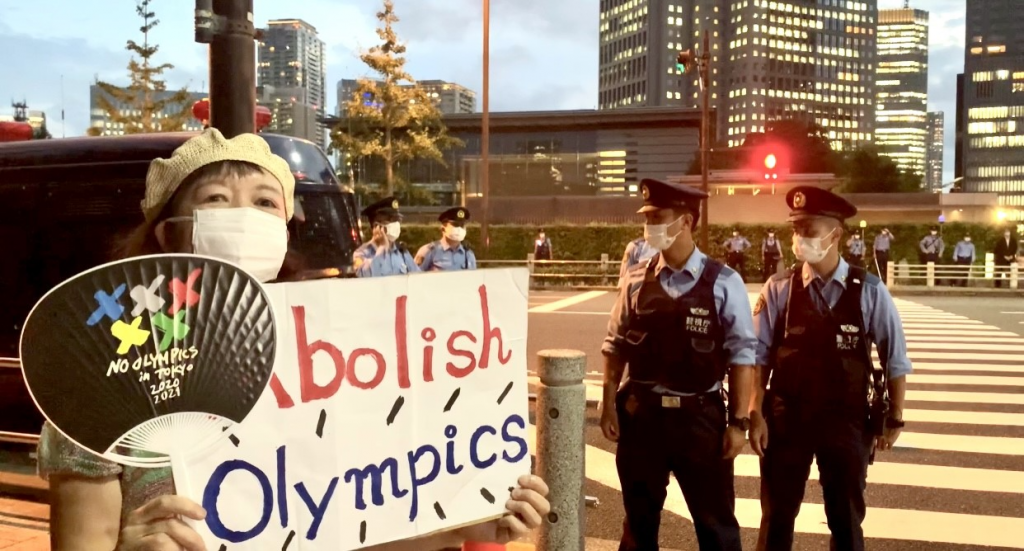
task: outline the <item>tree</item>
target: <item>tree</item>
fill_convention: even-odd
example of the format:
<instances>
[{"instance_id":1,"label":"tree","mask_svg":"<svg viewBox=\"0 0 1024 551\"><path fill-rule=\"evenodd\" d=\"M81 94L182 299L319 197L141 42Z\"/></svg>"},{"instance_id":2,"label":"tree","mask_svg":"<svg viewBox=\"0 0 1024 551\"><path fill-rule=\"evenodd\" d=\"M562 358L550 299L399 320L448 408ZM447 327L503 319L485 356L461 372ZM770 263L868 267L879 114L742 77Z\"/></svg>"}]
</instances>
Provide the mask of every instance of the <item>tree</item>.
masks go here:
<instances>
[{"instance_id":1,"label":"tree","mask_svg":"<svg viewBox=\"0 0 1024 551\"><path fill-rule=\"evenodd\" d=\"M376 31L382 43L362 53L360 58L380 79L360 78L353 95L345 104L345 119L331 131L331 150L341 150L352 161L367 157L378 157L384 164L385 196L392 195L397 187L408 188L408 182L400 182L395 173L395 164L416 159L429 159L446 166L442 152L446 149L463 145L461 141L448 135L441 119L441 113L432 99L404 69L406 45L399 41L393 27L400 19L394 14L394 0L384 0L383 11L376 13L381 25Z\"/></svg>"},{"instance_id":2,"label":"tree","mask_svg":"<svg viewBox=\"0 0 1024 551\"><path fill-rule=\"evenodd\" d=\"M851 152L843 161L840 173L846 180L842 190L847 193L882 193L915 192L921 191L921 176L908 172L901 171L898 167L890 158L880 154L878 148L874 146L864 146Z\"/></svg>"},{"instance_id":3,"label":"tree","mask_svg":"<svg viewBox=\"0 0 1024 551\"><path fill-rule=\"evenodd\" d=\"M98 98L99 107L105 112L107 120L111 123L124 125L123 131L127 134L180 131L191 117L190 93L184 88L168 96L164 94L167 90L167 84L161 77L166 70L174 68L172 64L166 63L154 65L152 59L160 47L156 45L150 45L148 38L150 31L160 23L149 9L152 0L137 0L136 11L143 23L139 29L143 36L142 45L128 39L126 49L134 53L128 64L130 84L124 88L97 80L97 84L103 93ZM102 128L89 128L90 135L100 135ZM162 116L165 111L170 111L166 116Z\"/></svg>"}]
</instances>

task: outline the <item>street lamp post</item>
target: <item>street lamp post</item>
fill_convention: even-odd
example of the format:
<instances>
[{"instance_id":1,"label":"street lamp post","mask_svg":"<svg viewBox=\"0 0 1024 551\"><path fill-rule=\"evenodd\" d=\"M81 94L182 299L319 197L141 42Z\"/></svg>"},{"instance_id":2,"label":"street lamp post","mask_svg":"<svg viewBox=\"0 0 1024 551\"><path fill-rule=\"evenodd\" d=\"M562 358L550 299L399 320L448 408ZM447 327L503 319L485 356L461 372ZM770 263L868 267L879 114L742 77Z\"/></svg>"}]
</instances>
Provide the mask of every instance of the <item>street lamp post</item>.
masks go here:
<instances>
[{"instance_id":1,"label":"street lamp post","mask_svg":"<svg viewBox=\"0 0 1024 551\"><path fill-rule=\"evenodd\" d=\"M219 129L227 138L256 131L254 113L256 108L255 85L255 42L256 33L253 21L253 0L196 0L195 21L195 36L196 42L209 44L210 98L210 126Z\"/></svg>"},{"instance_id":2,"label":"street lamp post","mask_svg":"<svg viewBox=\"0 0 1024 551\"><path fill-rule=\"evenodd\" d=\"M700 53L695 56L691 49L679 53L676 64L683 69L685 74L697 69L699 80L702 97L702 108L700 138L701 170L701 189L705 194L709 194L710 134L710 82L709 77L710 53L710 41L709 34L705 29ZM705 252L709 251L709 225L708 198L702 201L700 246Z\"/></svg>"},{"instance_id":3,"label":"street lamp post","mask_svg":"<svg viewBox=\"0 0 1024 551\"><path fill-rule=\"evenodd\" d=\"M481 159L480 176L482 201L481 224L481 242L486 253L489 249L489 222L490 206L489 159L489 53L490 0L483 0L483 51L482 86Z\"/></svg>"}]
</instances>

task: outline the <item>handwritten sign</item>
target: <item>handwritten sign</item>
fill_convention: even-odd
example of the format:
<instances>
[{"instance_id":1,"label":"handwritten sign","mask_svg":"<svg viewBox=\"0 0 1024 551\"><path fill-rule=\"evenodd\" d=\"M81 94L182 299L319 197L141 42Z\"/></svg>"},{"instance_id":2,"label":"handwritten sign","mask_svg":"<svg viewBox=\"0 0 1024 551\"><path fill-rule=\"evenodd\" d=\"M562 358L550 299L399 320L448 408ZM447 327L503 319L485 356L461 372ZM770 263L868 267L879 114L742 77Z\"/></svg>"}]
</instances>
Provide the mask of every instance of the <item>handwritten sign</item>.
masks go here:
<instances>
[{"instance_id":1,"label":"handwritten sign","mask_svg":"<svg viewBox=\"0 0 1024 551\"><path fill-rule=\"evenodd\" d=\"M231 441L204 458L189 461L186 467L195 495L189 496L207 509L207 521L199 527L209 549L269 549L350 550L425 534L500 516L516 479L530 470L527 434L526 342L528 273L524 269L419 274L375 279L317 281L267 286L277 321L277 359L270 385L246 420L234 429Z\"/></svg>"}]
</instances>

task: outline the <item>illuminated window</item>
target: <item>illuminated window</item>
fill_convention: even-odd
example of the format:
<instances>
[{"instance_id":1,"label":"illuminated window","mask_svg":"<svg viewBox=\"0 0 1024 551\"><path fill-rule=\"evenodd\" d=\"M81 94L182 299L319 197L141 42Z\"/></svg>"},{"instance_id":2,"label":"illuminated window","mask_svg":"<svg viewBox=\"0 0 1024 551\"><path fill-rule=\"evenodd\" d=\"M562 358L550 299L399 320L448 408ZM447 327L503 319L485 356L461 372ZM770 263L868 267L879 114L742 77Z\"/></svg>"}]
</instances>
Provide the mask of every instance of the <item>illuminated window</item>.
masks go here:
<instances>
[{"instance_id":1,"label":"illuminated window","mask_svg":"<svg viewBox=\"0 0 1024 551\"><path fill-rule=\"evenodd\" d=\"M990 54L1005 53L1006 49L1005 45L997 45L993 46L987 46L987 52Z\"/></svg>"}]
</instances>

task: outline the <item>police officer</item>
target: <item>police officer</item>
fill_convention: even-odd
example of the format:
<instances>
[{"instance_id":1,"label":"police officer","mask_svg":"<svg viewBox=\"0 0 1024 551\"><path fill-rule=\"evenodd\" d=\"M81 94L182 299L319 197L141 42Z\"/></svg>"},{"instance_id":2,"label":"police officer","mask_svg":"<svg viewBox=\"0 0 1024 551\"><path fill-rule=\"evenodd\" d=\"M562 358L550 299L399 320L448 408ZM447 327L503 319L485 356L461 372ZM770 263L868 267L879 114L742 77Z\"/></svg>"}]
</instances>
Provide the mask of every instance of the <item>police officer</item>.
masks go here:
<instances>
[{"instance_id":1,"label":"police officer","mask_svg":"<svg viewBox=\"0 0 1024 551\"><path fill-rule=\"evenodd\" d=\"M442 239L427 244L420 248L415 258L416 263L422 271L442 271L475 270L477 266L475 253L464 244L466 233L466 225L470 218L470 214L468 210L462 207L455 207L442 212L438 219L441 223Z\"/></svg>"},{"instance_id":2,"label":"police officer","mask_svg":"<svg viewBox=\"0 0 1024 551\"><path fill-rule=\"evenodd\" d=\"M883 281L887 283L887 269L891 244L894 237L886 227L880 234L876 235L873 245L874 258L878 274Z\"/></svg>"},{"instance_id":3,"label":"police officer","mask_svg":"<svg viewBox=\"0 0 1024 551\"><path fill-rule=\"evenodd\" d=\"M767 237L762 243L763 277L766 282L778 269L778 263L782 257L781 243L776 237L774 229L768 229Z\"/></svg>"},{"instance_id":4,"label":"police officer","mask_svg":"<svg viewBox=\"0 0 1024 551\"><path fill-rule=\"evenodd\" d=\"M616 460L626 516L619 551L657 551L660 520L670 474L674 474L688 503L701 551L741 550L740 533L734 509L733 460L744 446L744 435L749 426L748 409L756 344L745 286L737 273L696 248L692 236L700 215L700 200L708 196L693 187L646 179L641 182L646 242L659 253L629 270L614 307L602 351L605 357L604 399L601 420L603 435L617 443ZM723 399L722 381L729 371L729 412ZM619 388L627 362L629 369L628 381Z\"/></svg>"},{"instance_id":5,"label":"police officer","mask_svg":"<svg viewBox=\"0 0 1024 551\"><path fill-rule=\"evenodd\" d=\"M734 230L731 238L726 241L724 245L726 252L726 258L728 266L739 272L741 278L745 278L745 251L752 246L745 237L741 236L738 230Z\"/></svg>"},{"instance_id":6,"label":"police officer","mask_svg":"<svg viewBox=\"0 0 1024 551\"><path fill-rule=\"evenodd\" d=\"M553 249L551 239L547 237L543 229L538 234L538 236L535 241L534 256L535 260L545 260L549 261L552 260L553 254Z\"/></svg>"},{"instance_id":7,"label":"police officer","mask_svg":"<svg viewBox=\"0 0 1024 551\"><path fill-rule=\"evenodd\" d=\"M754 309L755 328L759 340L757 363L760 376L751 407L750 443L761 459L761 500L763 513L757 549L761 551L789 551L793 545L794 523L801 505L812 461L816 458L825 502L825 509L834 551L863 551L864 541L861 525L865 514L866 471L875 450L890 450L901 432L906 376L911 370L901 321L888 290L876 276L843 260L838 251L844 220L854 216L858 210L841 197L822 189L800 185L786 194L794 236L793 248L800 262L793 269L776 276L764 285ZM877 347L881 368L876 369L871 360L871 343Z\"/></svg>"},{"instance_id":8,"label":"police officer","mask_svg":"<svg viewBox=\"0 0 1024 551\"><path fill-rule=\"evenodd\" d=\"M859 233L855 233L847 242L848 252L851 264L863 268L864 264L865 244Z\"/></svg>"},{"instance_id":9,"label":"police officer","mask_svg":"<svg viewBox=\"0 0 1024 551\"><path fill-rule=\"evenodd\" d=\"M963 239L955 245L953 253L953 260L956 265L964 266L963 271L964 277L956 279L956 285L966 287L970 276L971 267L976 259L976 249L973 243L970 235L965 235Z\"/></svg>"},{"instance_id":10,"label":"police officer","mask_svg":"<svg viewBox=\"0 0 1024 551\"><path fill-rule=\"evenodd\" d=\"M618 286L621 287L625 281L625 277L630 269L634 266L654 256L658 251L650 247L647 243L645 239L641 237L630 242L627 246L620 266L620 270Z\"/></svg>"},{"instance_id":11,"label":"police officer","mask_svg":"<svg viewBox=\"0 0 1024 551\"><path fill-rule=\"evenodd\" d=\"M362 213L372 224L372 239L360 246L354 253L354 268L358 277L377 277L412 273L421 271L403 243L398 241L401 231L401 217L398 200L393 197L388 197L365 208Z\"/></svg>"},{"instance_id":12,"label":"police officer","mask_svg":"<svg viewBox=\"0 0 1024 551\"><path fill-rule=\"evenodd\" d=\"M938 263L942 256L944 251L945 245L942 237L938 235L938 228L933 226L930 230L930 234L926 236L920 241L919 245L921 256L921 263L926 264L930 262L934 263Z\"/></svg>"}]
</instances>

